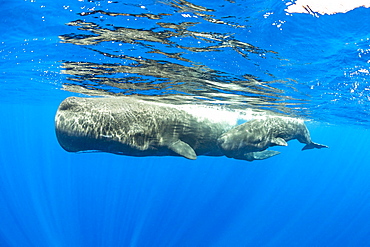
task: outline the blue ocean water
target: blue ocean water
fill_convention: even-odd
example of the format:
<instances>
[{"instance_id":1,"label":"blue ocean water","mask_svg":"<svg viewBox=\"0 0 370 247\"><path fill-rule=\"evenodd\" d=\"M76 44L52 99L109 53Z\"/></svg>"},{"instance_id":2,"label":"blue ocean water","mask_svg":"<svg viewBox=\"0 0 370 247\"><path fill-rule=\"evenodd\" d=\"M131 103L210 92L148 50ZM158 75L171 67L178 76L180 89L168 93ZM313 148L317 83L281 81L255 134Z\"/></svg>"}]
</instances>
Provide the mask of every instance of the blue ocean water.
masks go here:
<instances>
[{"instance_id":1,"label":"blue ocean water","mask_svg":"<svg viewBox=\"0 0 370 247\"><path fill-rule=\"evenodd\" d=\"M27 0L2 2L0 53L0 111L1 115L0 166L0 246L231 246L370 246L370 158L368 153L370 94L369 76L370 50L370 9L358 8L348 12L331 15L285 12L288 1L244 1L220 0L208 2L191 0L136 1L55 1ZM329 149L301 151L302 144L292 140L287 147L278 148L281 154L266 160L249 162L220 157L199 157L195 162L179 157L151 157L139 158L100 153L75 154L64 151L57 142L54 129L54 116L60 102L68 96L125 95L168 97L167 101L202 104L214 104L241 109L248 107L273 111L295 117L305 118L313 140L328 145Z\"/></svg>"}]
</instances>

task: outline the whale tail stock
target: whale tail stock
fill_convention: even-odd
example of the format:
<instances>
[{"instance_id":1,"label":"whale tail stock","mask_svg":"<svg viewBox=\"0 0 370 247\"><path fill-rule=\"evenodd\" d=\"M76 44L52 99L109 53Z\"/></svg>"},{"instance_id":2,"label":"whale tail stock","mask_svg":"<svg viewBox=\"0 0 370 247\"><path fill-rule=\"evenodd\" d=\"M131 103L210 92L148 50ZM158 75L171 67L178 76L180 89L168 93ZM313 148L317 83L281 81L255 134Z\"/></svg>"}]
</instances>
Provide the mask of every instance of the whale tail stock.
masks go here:
<instances>
[{"instance_id":1,"label":"whale tail stock","mask_svg":"<svg viewBox=\"0 0 370 247\"><path fill-rule=\"evenodd\" d=\"M325 148L329 148L328 146L312 142L306 145L302 148L302 152L304 150L317 148L318 149Z\"/></svg>"}]
</instances>

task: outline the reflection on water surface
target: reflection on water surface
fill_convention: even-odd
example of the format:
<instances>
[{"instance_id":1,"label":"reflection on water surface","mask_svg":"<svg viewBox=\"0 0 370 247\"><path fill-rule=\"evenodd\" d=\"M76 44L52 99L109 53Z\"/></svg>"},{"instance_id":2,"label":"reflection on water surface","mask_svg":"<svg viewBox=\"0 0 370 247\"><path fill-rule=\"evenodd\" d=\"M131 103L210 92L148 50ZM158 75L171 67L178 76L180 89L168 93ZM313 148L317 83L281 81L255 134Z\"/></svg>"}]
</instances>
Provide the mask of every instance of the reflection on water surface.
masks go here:
<instances>
[{"instance_id":1,"label":"reflection on water surface","mask_svg":"<svg viewBox=\"0 0 370 247\"><path fill-rule=\"evenodd\" d=\"M79 13L81 19L70 21L67 25L75 28L75 32L60 35L61 42L84 47L87 53L94 54L81 61L63 61L63 73L68 75L68 82L63 85L65 90L91 95L135 95L152 100L179 103L225 104L237 108L267 109L282 113L294 114L295 105L303 105L305 100L290 97L288 92L297 92L294 80L281 81L266 70L264 80L256 75L240 73L240 68L246 64L258 67L251 57L252 55L258 59L279 59L277 53L235 38L234 33L240 30L248 30L248 21L235 16L221 16L215 10L181 0L158 3L169 13L149 13L145 6L139 6L142 13L121 13L95 9ZM221 60L225 69L220 68ZM231 73L234 69L238 73Z\"/></svg>"}]
</instances>

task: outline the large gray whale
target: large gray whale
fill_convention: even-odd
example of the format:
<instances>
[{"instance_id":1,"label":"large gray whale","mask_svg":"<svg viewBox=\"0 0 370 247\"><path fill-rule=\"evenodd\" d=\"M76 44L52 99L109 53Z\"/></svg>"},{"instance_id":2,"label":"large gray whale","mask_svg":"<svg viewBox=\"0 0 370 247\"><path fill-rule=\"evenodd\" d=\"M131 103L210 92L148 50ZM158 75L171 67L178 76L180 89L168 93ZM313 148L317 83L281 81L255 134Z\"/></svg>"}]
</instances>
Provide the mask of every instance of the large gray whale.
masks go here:
<instances>
[{"instance_id":1,"label":"large gray whale","mask_svg":"<svg viewBox=\"0 0 370 247\"><path fill-rule=\"evenodd\" d=\"M312 142L308 131L303 121L291 118L274 116L251 120L239 125L236 118L228 116L222 118L223 111L212 112L213 117L206 114L199 114L199 109L189 111L186 107L182 106L149 102L130 97L83 98L75 97L69 97L62 102L57 111L55 119L56 134L60 145L68 152L98 151L131 156L182 156L189 159L196 159L198 155L217 156L226 156L232 158L251 161L265 159L280 153L266 148L277 145L286 146L286 142L294 138L307 145L302 149L323 148L327 146ZM207 107L205 112L211 109Z\"/></svg>"}]
</instances>

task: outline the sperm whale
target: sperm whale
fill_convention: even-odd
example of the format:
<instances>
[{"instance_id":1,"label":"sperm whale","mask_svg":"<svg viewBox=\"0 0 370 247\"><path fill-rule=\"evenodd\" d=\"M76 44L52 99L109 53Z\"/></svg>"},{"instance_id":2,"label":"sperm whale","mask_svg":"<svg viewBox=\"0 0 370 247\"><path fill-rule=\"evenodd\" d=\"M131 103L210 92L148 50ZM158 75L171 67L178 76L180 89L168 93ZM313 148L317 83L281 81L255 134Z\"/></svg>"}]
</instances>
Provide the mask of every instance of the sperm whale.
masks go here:
<instances>
[{"instance_id":1,"label":"sperm whale","mask_svg":"<svg viewBox=\"0 0 370 247\"><path fill-rule=\"evenodd\" d=\"M242 124L238 124L237 115L223 117L227 112L216 109L211 116L206 114L199 114L200 109L207 113L211 108L191 108L183 106L150 102L130 97L116 97L94 98L69 97L60 104L55 117L55 126L57 139L62 148L70 152L98 151L131 156L180 156L193 160L199 155L216 156L222 156L249 161L267 159L280 153L267 148L278 145L286 146L288 140L295 139L306 144L304 149L317 148L323 148L327 146L312 142L308 131L303 121L292 118L274 116L258 119L253 119Z\"/></svg>"}]
</instances>

